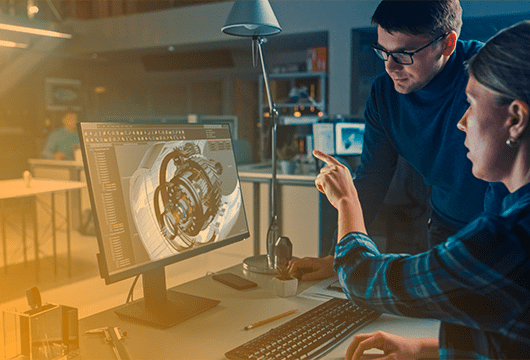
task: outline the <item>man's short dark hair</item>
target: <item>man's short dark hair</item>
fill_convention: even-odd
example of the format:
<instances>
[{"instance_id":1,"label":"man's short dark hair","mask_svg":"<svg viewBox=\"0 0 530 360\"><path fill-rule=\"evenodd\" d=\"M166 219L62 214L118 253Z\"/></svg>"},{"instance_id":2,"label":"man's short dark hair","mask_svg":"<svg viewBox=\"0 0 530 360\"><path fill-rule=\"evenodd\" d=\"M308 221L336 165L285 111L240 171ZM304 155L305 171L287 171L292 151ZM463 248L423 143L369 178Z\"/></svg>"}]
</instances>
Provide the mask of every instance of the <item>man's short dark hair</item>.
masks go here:
<instances>
[{"instance_id":1,"label":"man's short dark hair","mask_svg":"<svg viewBox=\"0 0 530 360\"><path fill-rule=\"evenodd\" d=\"M377 24L386 31L390 33L399 32L414 35L423 35L430 38L435 38L451 31L455 31L458 37L462 24L462 9L459 0L419 1L383 0L377 8L372 18L372 24Z\"/></svg>"}]
</instances>

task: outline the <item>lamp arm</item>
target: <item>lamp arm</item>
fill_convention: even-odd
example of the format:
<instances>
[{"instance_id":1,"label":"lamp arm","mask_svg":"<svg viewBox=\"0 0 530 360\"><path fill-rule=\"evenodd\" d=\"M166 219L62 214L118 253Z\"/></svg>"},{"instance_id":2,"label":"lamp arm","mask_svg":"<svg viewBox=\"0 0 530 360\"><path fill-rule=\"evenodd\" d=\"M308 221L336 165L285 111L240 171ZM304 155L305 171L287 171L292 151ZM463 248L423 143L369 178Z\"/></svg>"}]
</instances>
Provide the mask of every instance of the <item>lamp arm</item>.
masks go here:
<instances>
[{"instance_id":1,"label":"lamp arm","mask_svg":"<svg viewBox=\"0 0 530 360\"><path fill-rule=\"evenodd\" d=\"M273 101L266 69L264 53L263 52L262 46L264 39L260 37L254 37L253 39L257 45L262 69L264 81L272 122L271 146L272 158L272 179L271 190L272 194L271 199L271 221L276 215L276 200L277 158L276 154L277 146L277 127L279 114Z\"/></svg>"}]
</instances>

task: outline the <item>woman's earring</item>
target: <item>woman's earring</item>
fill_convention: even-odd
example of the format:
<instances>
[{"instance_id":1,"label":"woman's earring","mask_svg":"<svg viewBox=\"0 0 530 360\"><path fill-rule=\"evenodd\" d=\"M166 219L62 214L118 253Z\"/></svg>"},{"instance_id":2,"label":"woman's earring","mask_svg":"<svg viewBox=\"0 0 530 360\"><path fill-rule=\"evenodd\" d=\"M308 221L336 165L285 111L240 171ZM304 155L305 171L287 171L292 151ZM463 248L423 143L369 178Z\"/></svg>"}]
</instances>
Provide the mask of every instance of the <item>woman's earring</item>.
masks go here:
<instances>
[{"instance_id":1,"label":"woman's earring","mask_svg":"<svg viewBox=\"0 0 530 360\"><path fill-rule=\"evenodd\" d=\"M517 148L519 145L519 140L515 139L512 140L510 137L506 142L506 145L511 148Z\"/></svg>"}]
</instances>

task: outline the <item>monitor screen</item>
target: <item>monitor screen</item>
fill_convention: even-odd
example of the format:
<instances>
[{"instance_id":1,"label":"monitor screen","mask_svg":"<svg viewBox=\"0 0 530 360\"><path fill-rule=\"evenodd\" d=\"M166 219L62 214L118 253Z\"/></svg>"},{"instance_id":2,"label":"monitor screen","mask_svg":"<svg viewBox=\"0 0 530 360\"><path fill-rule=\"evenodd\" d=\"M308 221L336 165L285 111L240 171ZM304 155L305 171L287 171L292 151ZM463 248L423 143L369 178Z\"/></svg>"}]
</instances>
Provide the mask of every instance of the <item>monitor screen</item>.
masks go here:
<instances>
[{"instance_id":1,"label":"monitor screen","mask_svg":"<svg viewBox=\"0 0 530 360\"><path fill-rule=\"evenodd\" d=\"M363 139L365 127L365 123L358 123L340 122L335 124L335 153L338 155L361 155L362 151L363 143Z\"/></svg>"},{"instance_id":2,"label":"monitor screen","mask_svg":"<svg viewBox=\"0 0 530 360\"><path fill-rule=\"evenodd\" d=\"M169 125L100 123L79 123L80 137L100 252L98 256L101 274L108 284L143 273L145 298L146 273L161 269L157 276L163 276L163 266L248 238L249 234L234 154L228 125L178 124Z\"/></svg>"}]
</instances>

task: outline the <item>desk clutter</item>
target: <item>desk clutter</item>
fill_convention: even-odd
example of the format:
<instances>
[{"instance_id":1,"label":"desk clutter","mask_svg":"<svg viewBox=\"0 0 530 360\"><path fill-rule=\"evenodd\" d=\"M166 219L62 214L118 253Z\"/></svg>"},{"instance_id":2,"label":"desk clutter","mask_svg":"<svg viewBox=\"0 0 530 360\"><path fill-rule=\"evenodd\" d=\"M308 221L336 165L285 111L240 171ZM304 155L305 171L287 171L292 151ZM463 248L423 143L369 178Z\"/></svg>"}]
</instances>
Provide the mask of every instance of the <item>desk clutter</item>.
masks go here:
<instances>
[{"instance_id":1,"label":"desk clutter","mask_svg":"<svg viewBox=\"0 0 530 360\"><path fill-rule=\"evenodd\" d=\"M4 354L6 359L50 360L63 358L67 356L75 356L79 354L79 342L78 309L73 307L50 303L42 304L39 290L35 287L27 291L27 298L31 309L20 313L15 309L3 311Z\"/></svg>"}]
</instances>

